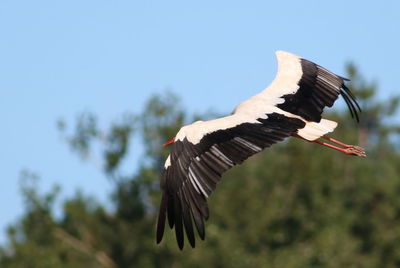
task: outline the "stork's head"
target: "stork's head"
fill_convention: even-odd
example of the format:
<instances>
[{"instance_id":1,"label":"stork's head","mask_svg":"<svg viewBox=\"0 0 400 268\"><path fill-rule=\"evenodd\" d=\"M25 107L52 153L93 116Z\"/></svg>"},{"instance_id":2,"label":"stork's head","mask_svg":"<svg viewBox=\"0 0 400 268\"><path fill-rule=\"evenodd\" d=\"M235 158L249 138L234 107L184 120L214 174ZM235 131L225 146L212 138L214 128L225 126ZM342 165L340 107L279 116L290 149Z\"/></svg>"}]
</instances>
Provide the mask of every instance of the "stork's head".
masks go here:
<instances>
[{"instance_id":1,"label":"stork's head","mask_svg":"<svg viewBox=\"0 0 400 268\"><path fill-rule=\"evenodd\" d=\"M174 143L175 139L175 137L168 140L168 141L163 144L163 146L167 146L173 143Z\"/></svg>"}]
</instances>

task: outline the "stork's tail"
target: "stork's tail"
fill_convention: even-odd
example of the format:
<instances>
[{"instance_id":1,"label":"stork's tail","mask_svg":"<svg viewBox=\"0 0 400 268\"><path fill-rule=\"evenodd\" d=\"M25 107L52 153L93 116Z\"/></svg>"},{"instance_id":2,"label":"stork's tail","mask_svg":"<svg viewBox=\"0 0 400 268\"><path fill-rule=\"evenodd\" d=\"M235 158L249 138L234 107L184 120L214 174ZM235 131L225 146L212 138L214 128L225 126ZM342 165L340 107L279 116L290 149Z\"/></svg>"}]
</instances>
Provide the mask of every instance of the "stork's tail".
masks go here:
<instances>
[{"instance_id":1,"label":"stork's tail","mask_svg":"<svg viewBox=\"0 0 400 268\"><path fill-rule=\"evenodd\" d=\"M306 122L306 124L304 128L298 130L297 134L303 138L307 140L312 141L317 139L328 133L333 132L337 125L337 122L325 119L320 119L322 120L318 123L314 122Z\"/></svg>"}]
</instances>

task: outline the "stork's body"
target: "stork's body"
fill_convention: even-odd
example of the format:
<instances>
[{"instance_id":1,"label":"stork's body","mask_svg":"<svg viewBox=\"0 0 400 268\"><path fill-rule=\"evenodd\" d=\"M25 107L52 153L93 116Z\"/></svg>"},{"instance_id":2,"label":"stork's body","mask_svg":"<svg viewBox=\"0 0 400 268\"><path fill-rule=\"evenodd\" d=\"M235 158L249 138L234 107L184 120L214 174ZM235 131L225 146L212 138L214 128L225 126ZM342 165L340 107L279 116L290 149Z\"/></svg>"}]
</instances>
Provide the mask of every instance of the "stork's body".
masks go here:
<instances>
[{"instance_id":1,"label":"stork's body","mask_svg":"<svg viewBox=\"0 0 400 268\"><path fill-rule=\"evenodd\" d=\"M345 144L325 136L337 127L336 122L320 118L325 106L331 107L338 96L342 95L348 106L352 115L358 120L358 113L360 109L352 94L344 84L346 79L334 74L318 65L287 52L280 51L276 53L278 61L278 72L273 82L263 91L238 105L231 115L208 121L199 121L181 128L174 139L169 142L174 144L166 161L161 181L161 188L163 192L157 227L157 242L161 241L163 235L166 216L171 228L175 227L177 241L180 248L183 248L184 228L191 246L195 247L195 241L192 220L201 238L205 237L204 222L208 217L208 209L206 199L213 192L223 173L235 165L239 164L252 155L290 136L298 137L308 141L318 143L351 155L365 156L363 149L359 147ZM336 144L336 146L316 139L322 138Z\"/></svg>"}]
</instances>

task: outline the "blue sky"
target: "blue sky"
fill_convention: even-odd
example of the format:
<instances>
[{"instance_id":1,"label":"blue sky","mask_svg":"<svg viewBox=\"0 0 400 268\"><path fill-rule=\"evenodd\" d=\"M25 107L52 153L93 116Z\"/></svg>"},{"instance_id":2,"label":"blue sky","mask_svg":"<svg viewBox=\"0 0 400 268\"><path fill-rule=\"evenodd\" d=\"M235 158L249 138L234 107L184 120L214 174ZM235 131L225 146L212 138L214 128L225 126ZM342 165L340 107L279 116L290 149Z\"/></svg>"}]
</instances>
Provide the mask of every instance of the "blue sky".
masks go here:
<instances>
[{"instance_id":1,"label":"blue sky","mask_svg":"<svg viewBox=\"0 0 400 268\"><path fill-rule=\"evenodd\" d=\"M62 198L69 196L78 188L102 201L106 200L112 186L94 164L83 162L73 154L62 140L56 128L56 119L63 118L71 123L80 111L91 111L99 115L102 126L126 111L139 112L150 95L171 89L180 95L188 112L201 112L209 109L228 114L237 103L263 89L272 79L276 73L275 50L285 50L314 61L339 74L344 74L344 63L350 60L354 61L366 77L379 83L381 99L397 94L397 79L400 74L400 28L400 1L202 1L197 3L186 1L90 1L37 1L1 0L0 5L0 167L0 242L4 241L4 228L23 213L23 201L20 196L18 180L21 169L36 171L41 177L41 189L46 190L56 183L63 186ZM138 165L131 161L132 170Z\"/></svg>"}]
</instances>

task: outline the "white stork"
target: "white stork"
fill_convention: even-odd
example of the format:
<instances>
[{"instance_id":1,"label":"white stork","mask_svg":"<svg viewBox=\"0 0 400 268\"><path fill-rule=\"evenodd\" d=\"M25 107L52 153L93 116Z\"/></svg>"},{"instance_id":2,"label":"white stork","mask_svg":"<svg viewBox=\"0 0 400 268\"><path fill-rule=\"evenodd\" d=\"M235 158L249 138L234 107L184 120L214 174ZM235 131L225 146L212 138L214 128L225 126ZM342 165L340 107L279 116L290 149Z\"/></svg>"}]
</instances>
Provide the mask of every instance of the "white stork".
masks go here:
<instances>
[{"instance_id":1,"label":"white stork","mask_svg":"<svg viewBox=\"0 0 400 268\"><path fill-rule=\"evenodd\" d=\"M193 222L201 239L205 238L204 221L208 219L209 213L206 199L211 195L224 172L273 144L291 136L300 138L332 148L348 155L366 156L364 149L360 147L346 144L326 136L336 128L336 122L320 118L325 106L331 107L340 94L343 97L353 117L358 121L358 114L361 110L353 95L344 83L347 79L337 75L312 62L287 52L280 51L276 52L278 62L278 72L272 83L263 91L238 105L230 115L210 121L198 121L181 128L174 138L163 145L173 144L170 154L166 160L161 180L162 198L158 218L156 239L158 243L162 240L166 218L171 228L175 227L176 239L180 250L184 245L184 228L191 247L195 247L195 238ZM333 144L318 140L319 138L329 141Z\"/></svg>"}]
</instances>

